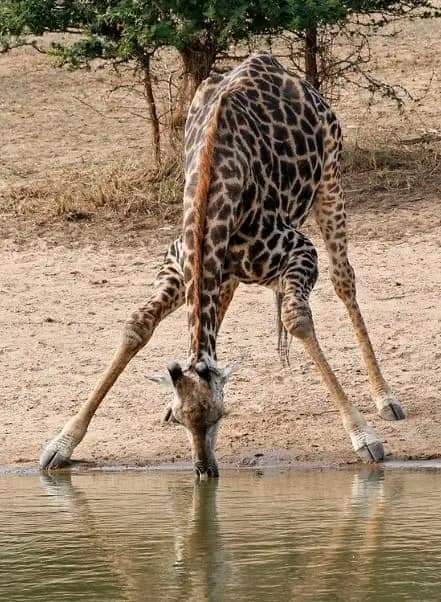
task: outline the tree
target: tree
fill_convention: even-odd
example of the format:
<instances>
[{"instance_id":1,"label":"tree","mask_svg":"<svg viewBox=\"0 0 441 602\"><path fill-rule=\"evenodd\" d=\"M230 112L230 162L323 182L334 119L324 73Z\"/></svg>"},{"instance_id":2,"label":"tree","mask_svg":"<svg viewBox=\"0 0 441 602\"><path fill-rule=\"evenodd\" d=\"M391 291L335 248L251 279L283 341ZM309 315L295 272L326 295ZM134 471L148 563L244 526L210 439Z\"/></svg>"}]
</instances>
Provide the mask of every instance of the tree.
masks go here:
<instances>
[{"instance_id":1,"label":"tree","mask_svg":"<svg viewBox=\"0 0 441 602\"><path fill-rule=\"evenodd\" d=\"M220 52L225 51L230 45L253 35L276 33L290 18L289 3L284 0L268 4L263 0L257 0L253 2L225 0L104 0L3 0L0 6L0 48L5 51L22 44L37 44L28 38L29 34L40 35L46 32L69 32L79 37L71 44L53 44L49 52L57 57L60 64L67 64L79 68L98 58L117 64L134 62L143 82L153 134L156 160L160 160L160 128L152 80L151 61L157 51L164 47L172 47L177 50L182 60L184 74L179 93L178 103L183 109L179 121L181 126L185 109L201 81L207 77Z\"/></svg>"},{"instance_id":2,"label":"tree","mask_svg":"<svg viewBox=\"0 0 441 602\"><path fill-rule=\"evenodd\" d=\"M385 33L385 27L393 23L411 19L440 17L441 11L429 0L294 0L296 6L293 12L294 18L286 28L284 39L286 47L290 49L289 57L295 66L316 89L320 90L323 84L329 85L340 78L356 83L350 76L356 74L362 77L357 83L373 92L379 92L392 97L400 104L402 97L396 88L375 78L367 66L371 61L370 40L377 35L393 36L397 33ZM336 40L340 41L337 52L332 51Z\"/></svg>"},{"instance_id":3,"label":"tree","mask_svg":"<svg viewBox=\"0 0 441 602\"><path fill-rule=\"evenodd\" d=\"M318 89L329 74L324 68L322 39L325 32L345 32L350 42L355 28L364 40L391 21L416 16L432 16L437 13L429 0L270 0L118 0L0 0L0 50L7 51L20 44L31 44L37 47L36 43L28 38L29 34L40 35L46 32L70 32L77 38L72 44L55 44L47 51L56 56L60 63L79 68L98 58L116 65L134 64L136 73L142 82L152 130L156 161L159 162L161 154L161 134L152 71L152 62L161 48L175 48L181 57L183 73L177 96L178 110L173 122L182 128L187 106L200 82L209 74L217 59L222 58L232 46L241 42L277 36L287 32L301 45L303 68L306 78ZM345 65L338 61L334 68L339 74L356 67L365 60L359 49Z\"/></svg>"}]
</instances>

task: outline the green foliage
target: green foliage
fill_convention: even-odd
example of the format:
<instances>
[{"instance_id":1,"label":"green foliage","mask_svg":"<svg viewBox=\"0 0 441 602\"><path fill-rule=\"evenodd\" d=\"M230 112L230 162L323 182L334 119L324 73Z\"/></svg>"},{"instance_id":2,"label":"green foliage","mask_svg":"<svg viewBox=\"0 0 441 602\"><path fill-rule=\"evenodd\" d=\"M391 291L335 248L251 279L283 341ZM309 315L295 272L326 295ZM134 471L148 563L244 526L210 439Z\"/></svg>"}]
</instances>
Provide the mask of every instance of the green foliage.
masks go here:
<instances>
[{"instance_id":1,"label":"green foliage","mask_svg":"<svg viewBox=\"0 0 441 602\"><path fill-rule=\"evenodd\" d=\"M67 0L61 3L54 0L2 0L0 6L0 38L5 46L7 40L31 34L40 35L46 31L82 31L90 41L86 43L81 42L72 50L71 57L76 63L83 54L85 62L93 57L131 59L141 51L150 50L164 46L172 46L180 50L195 44L211 43L220 49L227 48L229 44L257 33L269 33L280 27L290 19L289 2L277 2L272 4L259 0L252 2L236 2L229 0L160 0L156 3L149 0Z\"/></svg>"},{"instance_id":2,"label":"green foliage","mask_svg":"<svg viewBox=\"0 0 441 602\"><path fill-rule=\"evenodd\" d=\"M53 50L62 60L78 67L96 57L126 61L135 59L160 47L171 46L181 51L192 47L202 49L206 47L218 52L225 50L233 43L244 40L256 35L273 35L285 30L302 32L310 28L343 23L355 14L404 15L408 10L425 9L430 12L432 7L428 0L408 0L401 2L385 0L164 0L21 0L0 0L0 48L7 49L18 43L22 43L24 36L40 35L46 31L82 33L81 39L67 46L55 45Z\"/></svg>"},{"instance_id":3,"label":"green foliage","mask_svg":"<svg viewBox=\"0 0 441 602\"><path fill-rule=\"evenodd\" d=\"M90 61L97 58L114 63L133 63L147 103L155 160L159 164L161 156L161 138L164 124L169 128L171 146L181 139L186 110L197 87L208 74L219 56L237 43L252 40L260 36L271 37L287 32L296 41L301 60L292 63L318 89L324 81L335 81L351 72L364 76L364 83L356 83L372 92L379 91L401 102L395 88L379 81L361 66L370 59L369 35L393 20L415 16L439 16L429 0L128 0L0 0L0 53L17 46L29 44L56 57L58 64L78 68L89 65ZM180 53L184 76L178 82L173 96L170 80L167 101L170 111L160 116L156 105L159 86L151 68L153 54L162 47L173 47ZM325 54L332 44L320 44L320 36L326 34L329 40L339 32L345 34L351 48L345 60ZM58 38L50 47L32 38L48 32L68 33L73 35ZM355 40L353 25L360 39ZM319 65L318 56L326 58ZM163 115L170 121L161 121Z\"/></svg>"}]
</instances>

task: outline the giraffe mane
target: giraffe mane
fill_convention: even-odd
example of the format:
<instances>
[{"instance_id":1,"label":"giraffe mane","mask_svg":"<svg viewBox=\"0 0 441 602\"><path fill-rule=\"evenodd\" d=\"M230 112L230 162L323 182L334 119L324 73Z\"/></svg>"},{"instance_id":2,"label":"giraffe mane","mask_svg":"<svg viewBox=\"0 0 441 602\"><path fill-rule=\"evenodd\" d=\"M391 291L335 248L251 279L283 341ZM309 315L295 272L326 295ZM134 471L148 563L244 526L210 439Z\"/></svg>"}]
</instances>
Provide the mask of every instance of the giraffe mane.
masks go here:
<instances>
[{"instance_id":1,"label":"giraffe mane","mask_svg":"<svg viewBox=\"0 0 441 602\"><path fill-rule=\"evenodd\" d=\"M207 206L210 186L212 178L214 149L221 111L223 107L223 100L233 90L227 90L221 94L217 100L213 114L210 116L206 134L205 146L202 150L199 165L199 176L193 203L194 219L193 237L194 251L192 255L191 268L193 275L192 321L193 325L192 350L197 361L200 351L202 328L201 303L203 276L203 250L205 239Z\"/></svg>"}]
</instances>

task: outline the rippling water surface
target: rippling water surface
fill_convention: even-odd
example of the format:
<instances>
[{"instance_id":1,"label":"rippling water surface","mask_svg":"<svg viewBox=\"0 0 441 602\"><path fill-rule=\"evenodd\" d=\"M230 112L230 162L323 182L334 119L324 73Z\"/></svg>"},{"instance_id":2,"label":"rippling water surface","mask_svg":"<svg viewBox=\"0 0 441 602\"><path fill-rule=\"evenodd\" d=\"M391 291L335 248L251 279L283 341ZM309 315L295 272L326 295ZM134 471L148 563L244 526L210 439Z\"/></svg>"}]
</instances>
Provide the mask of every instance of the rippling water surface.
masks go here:
<instances>
[{"instance_id":1,"label":"rippling water surface","mask_svg":"<svg viewBox=\"0 0 441 602\"><path fill-rule=\"evenodd\" d=\"M53 476L0 476L0 600L7 602L60 601L114 602L121 601L299 601L304 600L441 601L441 474L428 472L348 472L344 471L308 472L267 470L262 473L224 471L219 482L212 481L195 484L190 473L162 472L93 473Z\"/></svg>"}]
</instances>

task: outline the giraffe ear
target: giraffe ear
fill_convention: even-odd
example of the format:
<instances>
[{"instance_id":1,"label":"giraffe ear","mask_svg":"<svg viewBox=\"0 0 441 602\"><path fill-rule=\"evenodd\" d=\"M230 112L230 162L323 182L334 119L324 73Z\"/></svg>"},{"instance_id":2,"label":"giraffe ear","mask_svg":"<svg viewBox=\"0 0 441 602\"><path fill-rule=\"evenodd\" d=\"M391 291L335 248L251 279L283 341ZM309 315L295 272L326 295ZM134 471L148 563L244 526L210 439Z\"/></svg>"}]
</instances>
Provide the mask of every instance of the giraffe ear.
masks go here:
<instances>
[{"instance_id":1,"label":"giraffe ear","mask_svg":"<svg viewBox=\"0 0 441 602\"><path fill-rule=\"evenodd\" d=\"M225 367L226 368L221 369L221 373L222 379L224 383L228 381L233 374L238 371L241 366L243 362L243 358L237 358L239 359L235 360Z\"/></svg>"},{"instance_id":2,"label":"giraffe ear","mask_svg":"<svg viewBox=\"0 0 441 602\"><path fill-rule=\"evenodd\" d=\"M148 380L157 384L164 388L168 389L173 386L169 373L164 374L166 375L147 375L146 377Z\"/></svg>"},{"instance_id":3,"label":"giraffe ear","mask_svg":"<svg viewBox=\"0 0 441 602\"><path fill-rule=\"evenodd\" d=\"M164 423L173 424L179 424L177 420L175 418L173 414L172 407L170 406L168 406L164 417L163 420Z\"/></svg>"}]
</instances>

